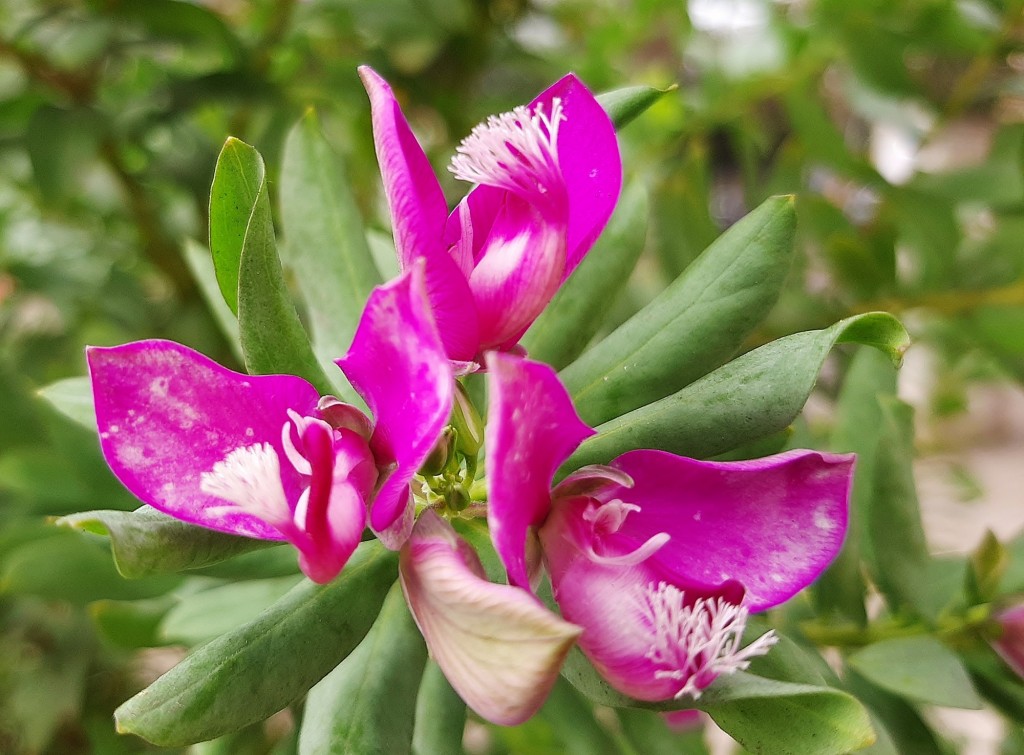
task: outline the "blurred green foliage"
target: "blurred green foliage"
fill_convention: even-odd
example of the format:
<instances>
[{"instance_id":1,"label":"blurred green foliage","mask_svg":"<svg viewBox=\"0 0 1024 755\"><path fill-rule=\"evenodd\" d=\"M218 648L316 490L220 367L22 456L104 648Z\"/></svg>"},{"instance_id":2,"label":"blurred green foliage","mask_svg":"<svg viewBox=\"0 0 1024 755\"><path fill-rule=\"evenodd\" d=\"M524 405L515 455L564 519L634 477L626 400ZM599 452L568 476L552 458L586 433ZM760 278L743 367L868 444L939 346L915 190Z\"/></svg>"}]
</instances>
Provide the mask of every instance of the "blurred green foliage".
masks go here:
<instances>
[{"instance_id":1,"label":"blurred green foliage","mask_svg":"<svg viewBox=\"0 0 1024 755\"><path fill-rule=\"evenodd\" d=\"M722 231L774 193L797 195L797 258L782 299L744 347L878 308L907 314L915 336L939 356L935 412L961 410L968 382L998 373L1024 381L1024 6L1021 0L689 0L256 0L6 0L0 7L0 551L0 751L14 753L139 752L148 745L112 734L110 712L177 657L174 649L134 652L187 637L194 642L213 630L186 622L188 608L224 583L218 575L125 581L114 572L103 541L53 528L44 517L91 509L133 509L137 503L109 476L92 433L56 414L34 394L39 387L84 372L83 348L161 335L185 343L233 367L239 361L204 301L184 252L191 239L206 241L209 192L218 151L229 134L257 147L266 158L271 195L284 189L278 172L287 132L311 106L347 169L356 205L372 230L387 231L364 94L354 67L369 62L393 83L427 152L440 168L474 123L527 100L566 70L575 70L597 92L633 84L679 85L620 134L628 177L648 190L651 217L641 263L610 318L620 323L674 279ZM519 730L502 731L481 752L521 751L524 741L559 752L631 747L620 732L613 742L584 705L579 731L596 737L590 744L560 741L549 721L579 707L566 688L552 698L552 710ZM291 752L295 745L287 720L271 721L194 752ZM877 716L923 726L913 709L862 680ZM1014 710L1003 670L981 657L970 672ZM267 602L281 587L277 580L247 588ZM833 437L838 447L871 445L848 430ZM835 394L841 381L833 376L819 389ZM885 416L903 411L880 398Z\"/></svg>"}]
</instances>

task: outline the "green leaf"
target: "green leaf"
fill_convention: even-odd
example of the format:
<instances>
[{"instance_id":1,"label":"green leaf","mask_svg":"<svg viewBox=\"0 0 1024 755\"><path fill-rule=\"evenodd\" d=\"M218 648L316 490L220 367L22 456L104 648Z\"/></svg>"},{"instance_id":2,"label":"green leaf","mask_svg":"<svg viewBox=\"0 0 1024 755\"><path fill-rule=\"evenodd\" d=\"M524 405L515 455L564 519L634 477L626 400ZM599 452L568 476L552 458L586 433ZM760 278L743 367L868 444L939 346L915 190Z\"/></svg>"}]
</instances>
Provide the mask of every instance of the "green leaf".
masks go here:
<instances>
[{"instance_id":1,"label":"green leaf","mask_svg":"<svg viewBox=\"0 0 1024 755\"><path fill-rule=\"evenodd\" d=\"M238 315L238 278L243 242L257 197L265 179L265 170L262 158L256 149L233 137L228 137L217 160L211 189L209 215L210 246L217 279L224 300L234 314Z\"/></svg>"},{"instance_id":2,"label":"green leaf","mask_svg":"<svg viewBox=\"0 0 1024 755\"><path fill-rule=\"evenodd\" d=\"M648 204L646 192L639 183L634 183L625 190L607 227L595 245L524 336L522 343L532 359L545 362L559 369L578 357L599 329L618 294L625 285L643 250L647 225Z\"/></svg>"},{"instance_id":3,"label":"green leaf","mask_svg":"<svg viewBox=\"0 0 1024 755\"><path fill-rule=\"evenodd\" d=\"M619 755L621 751L608 731L595 718L593 708L572 685L563 679L558 679L540 711L539 715L550 723L562 742L566 755Z\"/></svg>"},{"instance_id":4,"label":"green leaf","mask_svg":"<svg viewBox=\"0 0 1024 755\"><path fill-rule=\"evenodd\" d=\"M965 573L965 590L972 605L990 602L997 596L999 586L1010 564L1010 554L990 530L986 530L982 540L970 555Z\"/></svg>"},{"instance_id":5,"label":"green leaf","mask_svg":"<svg viewBox=\"0 0 1024 755\"><path fill-rule=\"evenodd\" d=\"M305 378L323 394L333 393L334 388L319 363L287 289L277 251L267 186L265 180L260 187L244 237L238 275L238 314L241 343L247 370L252 374L291 374Z\"/></svg>"},{"instance_id":6,"label":"green leaf","mask_svg":"<svg viewBox=\"0 0 1024 755\"><path fill-rule=\"evenodd\" d=\"M909 608L924 616L933 617L939 608L931 588L930 571L931 557L927 548L913 474L914 446L913 409L894 398L882 398L881 405L882 412L871 497L865 511L865 531L870 541L871 560L868 564L871 575L893 611Z\"/></svg>"},{"instance_id":7,"label":"green leaf","mask_svg":"<svg viewBox=\"0 0 1024 755\"><path fill-rule=\"evenodd\" d=\"M183 254L186 264L193 276L206 303L226 340L239 360L243 360L237 316L226 303L221 294L210 251L192 239L186 239L183 245Z\"/></svg>"},{"instance_id":8,"label":"green leaf","mask_svg":"<svg viewBox=\"0 0 1024 755\"><path fill-rule=\"evenodd\" d=\"M391 589L371 630L355 651L311 690L307 698L299 743L299 755L328 755L332 753L357 753L369 755L400 755L412 751L413 724L422 672L427 658L426 646L407 607L401 587L396 583Z\"/></svg>"},{"instance_id":9,"label":"green leaf","mask_svg":"<svg viewBox=\"0 0 1024 755\"><path fill-rule=\"evenodd\" d=\"M322 362L329 363L347 351L369 294L380 278L367 243L359 210L348 184L344 165L325 140L314 112L310 109L289 133L285 144L280 183L281 218L286 241L282 254L283 261L294 273L299 290L305 300L315 349Z\"/></svg>"},{"instance_id":10,"label":"green leaf","mask_svg":"<svg viewBox=\"0 0 1024 755\"><path fill-rule=\"evenodd\" d=\"M61 414L84 428L96 432L97 428L91 384L89 377L74 377L60 380L37 390L37 395L48 402Z\"/></svg>"},{"instance_id":11,"label":"green leaf","mask_svg":"<svg viewBox=\"0 0 1024 755\"><path fill-rule=\"evenodd\" d=\"M193 646L205 643L254 619L264 610L281 598L301 580L300 574L275 579L257 580L220 585L184 595L176 605L168 611L160 625L160 635L163 640Z\"/></svg>"},{"instance_id":12,"label":"green leaf","mask_svg":"<svg viewBox=\"0 0 1024 755\"><path fill-rule=\"evenodd\" d=\"M823 361L836 343L859 343L880 349L895 362L900 359L909 342L906 331L896 319L886 313L869 313L845 319L826 329L795 334L772 342L741 356L672 395L599 426L599 434L583 444L562 469L566 472L588 464L605 463L628 450L639 448L656 448L696 458L710 457L782 430L798 415L812 389Z\"/></svg>"},{"instance_id":13,"label":"green leaf","mask_svg":"<svg viewBox=\"0 0 1024 755\"><path fill-rule=\"evenodd\" d=\"M613 122L616 129L621 129L648 109L663 96L678 89L678 85L673 85L665 89L659 89L647 86L634 86L622 88L597 95L597 99Z\"/></svg>"},{"instance_id":14,"label":"green leaf","mask_svg":"<svg viewBox=\"0 0 1024 755\"><path fill-rule=\"evenodd\" d=\"M87 539L82 534L57 530L52 536L22 544L7 555L0 573L0 593L38 596L50 599L64 600L80 605L101 599L129 600L160 595L173 588L180 581L174 576L151 577L144 580L126 580L119 574L102 546Z\"/></svg>"},{"instance_id":15,"label":"green leaf","mask_svg":"<svg viewBox=\"0 0 1024 755\"><path fill-rule=\"evenodd\" d=\"M857 700L844 692L826 687L776 681L741 672L719 678L705 690L699 700L671 700L653 703L634 700L615 690L602 679L577 648L570 652L561 674L593 702L618 708L624 707L663 711L693 707L706 711L720 727L752 753L807 755L837 755L861 748L875 741L867 712Z\"/></svg>"},{"instance_id":16,"label":"green leaf","mask_svg":"<svg viewBox=\"0 0 1024 755\"><path fill-rule=\"evenodd\" d=\"M397 573L397 555L374 542L361 545L340 576L326 586L304 581L253 621L205 645L117 709L115 719L119 732L135 734L161 746L178 747L213 738L262 720L296 700L353 651L370 628Z\"/></svg>"},{"instance_id":17,"label":"green leaf","mask_svg":"<svg viewBox=\"0 0 1024 755\"><path fill-rule=\"evenodd\" d=\"M775 197L765 202L721 236L656 299L560 373L583 420L594 426L675 392L728 360L776 302L791 263L795 216L792 197Z\"/></svg>"},{"instance_id":18,"label":"green leaf","mask_svg":"<svg viewBox=\"0 0 1024 755\"><path fill-rule=\"evenodd\" d=\"M835 424L830 442L831 450L841 453L857 453L857 460L851 499L849 528L842 552L812 588L813 599L819 612L839 616L863 626L866 622L865 594L866 590L861 558L871 559L871 554L866 552L871 540L863 535L865 512L871 501L875 460L878 443L878 429L882 419L879 397L896 395L896 370L884 354L872 349L860 349L854 356L843 382L837 403Z\"/></svg>"},{"instance_id":19,"label":"green leaf","mask_svg":"<svg viewBox=\"0 0 1024 755\"><path fill-rule=\"evenodd\" d=\"M146 505L133 511L96 510L69 515L58 520L58 524L109 537L117 570L125 577L134 579L152 574L175 572L207 566L246 552L278 545L274 542L231 535L185 523Z\"/></svg>"},{"instance_id":20,"label":"green leaf","mask_svg":"<svg viewBox=\"0 0 1024 755\"><path fill-rule=\"evenodd\" d=\"M893 693L919 702L957 708L981 709L983 704L972 684L969 675L957 656L938 641L930 637L905 637L877 642L858 651L847 659L848 664L870 681Z\"/></svg>"},{"instance_id":21,"label":"green leaf","mask_svg":"<svg viewBox=\"0 0 1024 755\"><path fill-rule=\"evenodd\" d=\"M623 708L616 711L623 734L635 752L645 755L708 755L708 750L703 740L703 722L697 722L694 729L680 732L671 730L661 716L654 712L634 709Z\"/></svg>"},{"instance_id":22,"label":"green leaf","mask_svg":"<svg viewBox=\"0 0 1024 755\"><path fill-rule=\"evenodd\" d=\"M451 686L438 665L428 659L417 696L412 744L412 752L416 755L463 755L462 744L466 721L466 705Z\"/></svg>"},{"instance_id":23,"label":"green leaf","mask_svg":"<svg viewBox=\"0 0 1024 755\"><path fill-rule=\"evenodd\" d=\"M941 748L936 736L914 707L901 697L891 694L868 682L854 671L849 670L844 676L849 691L865 704L882 725L876 725L876 731L880 731L880 745L882 741L881 730L888 734L888 742L892 744L889 752L894 752L900 755L941 755L952 751Z\"/></svg>"}]
</instances>

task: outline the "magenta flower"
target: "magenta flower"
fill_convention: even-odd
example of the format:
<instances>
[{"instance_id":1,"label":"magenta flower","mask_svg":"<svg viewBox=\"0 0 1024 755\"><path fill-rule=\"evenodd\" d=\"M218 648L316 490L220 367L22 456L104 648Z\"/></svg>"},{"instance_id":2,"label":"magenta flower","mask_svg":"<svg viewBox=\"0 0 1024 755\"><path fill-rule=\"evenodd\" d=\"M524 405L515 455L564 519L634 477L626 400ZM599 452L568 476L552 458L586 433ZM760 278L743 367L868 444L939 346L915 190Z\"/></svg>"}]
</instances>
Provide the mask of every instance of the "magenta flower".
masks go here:
<instances>
[{"instance_id":1,"label":"magenta flower","mask_svg":"<svg viewBox=\"0 0 1024 755\"><path fill-rule=\"evenodd\" d=\"M991 642L992 646L1014 672L1020 677L1024 677L1024 604L1018 604L1005 609L997 613L994 618L999 633Z\"/></svg>"},{"instance_id":2,"label":"magenta flower","mask_svg":"<svg viewBox=\"0 0 1024 755\"><path fill-rule=\"evenodd\" d=\"M290 541L299 551L301 568L313 581L326 582L338 574L358 544L367 521L389 547L398 548L410 532L414 513L408 484L438 439L452 409L453 377L427 303L422 271L419 266L372 293L348 354L338 362L371 410L373 421L356 408L327 395L321 399L308 381L289 375L250 376L230 371L189 348L163 340L142 341L111 348L90 348L87 353L103 454L117 477L137 498L176 518L211 529L254 538Z\"/></svg>"},{"instance_id":3,"label":"magenta flower","mask_svg":"<svg viewBox=\"0 0 1024 755\"><path fill-rule=\"evenodd\" d=\"M371 102L375 144L393 224L396 249L402 270L421 257L426 258L429 299L450 360L461 362L477 361L485 349L510 350L589 250L611 216L621 185L621 166L613 124L590 92L571 74L556 82L527 106L487 119L464 140L450 166L456 177L477 184L450 215L439 183L386 81L365 65L359 70Z\"/></svg>"},{"instance_id":4,"label":"magenta flower","mask_svg":"<svg viewBox=\"0 0 1024 755\"><path fill-rule=\"evenodd\" d=\"M489 525L493 540L512 584L527 587L538 575L542 557L564 619L583 628L578 644L601 674L619 691L644 701L698 696L717 676L745 668L752 657L765 653L776 641L770 632L744 648L740 644L748 612L763 610L783 602L813 581L837 554L845 534L853 458L799 450L759 460L729 463L698 461L655 450L633 450L613 460L610 466L582 468L551 490L552 476L580 442L595 432L580 421L566 392L549 366L493 352L487 358L491 401L486 432Z\"/></svg>"}]
</instances>

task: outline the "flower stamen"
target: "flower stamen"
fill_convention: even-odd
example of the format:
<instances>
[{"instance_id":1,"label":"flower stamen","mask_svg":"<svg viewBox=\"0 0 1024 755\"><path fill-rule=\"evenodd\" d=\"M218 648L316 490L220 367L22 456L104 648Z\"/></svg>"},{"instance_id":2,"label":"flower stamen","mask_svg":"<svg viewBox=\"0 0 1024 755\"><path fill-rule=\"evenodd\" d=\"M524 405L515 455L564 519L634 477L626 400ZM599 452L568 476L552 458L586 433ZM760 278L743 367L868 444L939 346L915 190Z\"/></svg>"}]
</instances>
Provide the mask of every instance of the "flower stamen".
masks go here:
<instances>
[{"instance_id":1,"label":"flower stamen","mask_svg":"<svg viewBox=\"0 0 1024 755\"><path fill-rule=\"evenodd\" d=\"M565 119L561 98L552 98L550 113L545 112L543 104L536 105L531 112L526 106L516 107L510 112L489 116L486 122L477 125L457 148L449 169L460 180L502 188L528 198L551 193L561 184L561 176L557 154L557 142L560 122Z\"/></svg>"},{"instance_id":2,"label":"flower stamen","mask_svg":"<svg viewBox=\"0 0 1024 755\"><path fill-rule=\"evenodd\" d=\"M201 474L200 489L208 494L222 499L231 504L224 509L237 508L274 526L290 521L290 513L280 474L280 462L277 452L270 443L265 442L233 449L223 460L216 463L210 471Z\"/></svg>"},{"instance_id":3,"label":"flower stamen","mask_svg":"<svg viewBox=\"0 0 1024 755\"><path fill-rule=\"evenodd\" d=\"M646 657L663 668L655 672L655 679L672 679L680 683L675 699L688 695L696 700L707 686L719 676L747 669L752 658L766 654L779 640L773 631L769 631L744 648L740 647L748 613L745 607L736 605L720 597L698 598L688 605L684 592L664 581L649 586L644 607L655 639Z\"/></svg>"}]
</instances>

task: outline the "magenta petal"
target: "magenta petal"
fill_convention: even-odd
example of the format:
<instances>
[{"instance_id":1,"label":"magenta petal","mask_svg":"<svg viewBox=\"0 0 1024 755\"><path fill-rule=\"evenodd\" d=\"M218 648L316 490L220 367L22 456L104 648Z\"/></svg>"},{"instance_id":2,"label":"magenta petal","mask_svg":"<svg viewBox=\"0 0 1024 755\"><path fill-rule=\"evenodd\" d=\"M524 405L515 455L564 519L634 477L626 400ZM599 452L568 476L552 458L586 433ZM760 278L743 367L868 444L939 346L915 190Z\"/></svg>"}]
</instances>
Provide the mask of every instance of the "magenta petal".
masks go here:
<instances>
[{"instance_id":1,"label":"magenta petal","mask_svg":"<svg viewBox=\"0 0 1024 755\"><path fill-rule=\"evenodd\" d=\"M743 584L747 592L746 605L755 612L783 602L815 580L837 554L845 537L854 457L799 450L751 461L731 462L698 461L660 451L638 450L622 455L611 463L634 479L634 487L604 494L608 499L618 497L641 508L626 519L619 534L638 544L661 532L668 533L671 539L655 556L667 568L691 580L711 584L733 579Z\"/></svg>"},{"instance_id":2,"label":"magenta petal","mask_svg":"<svg viewBox=\"0 0 1024 755\"><path fill-rule=\"evenodd\" d=\"M448 421L453 405L453 374L432 317L424 286L421 262L390 283L377 287L370 296L348 353L337 362L369 407L376 421L370 444L380 468L395 467L381 487L371 509L371 526L378 532L386 530L404 515L410 503L408 484L427 457Z\"/></svg>"},{"instance_id":3,"label":"magenta petal","mask_svg":"<svg viewBox=\"0 0 1024 755\"><path fill-rule=\"evenodd\" d=\"M512 345L544 309L562 282L565 263L565 227L548 222L528 203L509 194L494 222L469 281L479 318L481 349Z\"/></svg>"},{"instance_id":4,"label":"magenta petal","mask_svg":"<svg viewBox=\"0 0 1024 755\"><path fill-rule=\"evenodd\" d=\"M488 497L488 519L492 540L508 572L509 583L523 587L529 586L526 552L527 529L543 522L550 508L550 489L553 476L558 467L583 440L594 433L576 414L570 398L550 366L492 351L486 356L490 402L485 438Z\"/></svg>"},{"instance_id":5,"label":"magenta petal","mask_svg":"<svg viewBox=\"0 0 1024 755\"><path fill-rule=\"evenodd\" d=\"M111 348L89 348L87 352L102 450L113 472L136 497L158 509L184 521L225 532L264 539L284 539L280 531L263 520L235 508L225 508L224 500L201 491L201 476L238 449L269 443L280 460L283 493L292 506L304 487L299 476L286 461L281 441L282 429L289 420L288 409L301 415L313 413L319 398L315 389L299 377L279 375L249 376L230 371L189 348L169 341L149 340Z\"/></svg>"},{"instance_id":6,"label":"magenta petal","mask_svg":"<svg viewBox=\"0 0 1024 755\"><path fill-rule=\"evenodd\" d=\"M600 673L618 690L637 699L653 701L685 696L696 698L718 676L746 668L750 658L765 653L775 641L770 633L747 648L738 647L746 623L747 609L741 606L743 591L739 583L729 582L710 587L687 583L662 570L656 558L615 562L593 557L601 535L593 532L595 507L601 505L591 499L559 500L539 533L555 597L565 619L584 628L578 644Z\"/></svg>"},{"instance_id":7,"label":"magenta petal","mask_svg":"<svg viewBox=\"0 0 1024 755\"><path fill-rule=\"evenodd\" d=\"M559 162L569 200L568 247L564 277L568 276L589 250L607 223L618 199L622 181L621 161L614 126L594 96L574 74L569 74L540 94L530 105L544 104L549 111L551 101L556 97L561 98L565 119L560 123L557 148Z\"/></svg>"},{"instance_id":8,"label":"magenta petal","mask_svg":"<svg viewBox=\"0 0 1024 755\"><path fill-rule=\"evenodd\" d=\"M359 72L371 102L374 139L385 192L391 213L396 249L402 269L407 269L420 257L427 259L427 289L436 322L451 360L470 360L477 354L476 316L465 275L449 255L443 241L448 212L444 195L428 160L412 132L388 83L369 67L361 66Z\"/></svg>"},{"instance_id":9,"label":"magenta petal","mask_svg":"<svg viewBox=\"0 0 1024 755\"><path fill-rule=\"evenodd\" d=\"M999 630L999 635L991 641L992 646L1018 676L1024 677L1024 605L1015 605L996 614L994 618Z\"/></svg>"},{"instance_id":10,"label":"magenta petal","mask_svg":"<svg viewBox=\"0 0 1024 755\"><path fill-rule=\"evenodd\" d=\"M453 687L472 709L487 721L503 725L516 725L530 718L540 707L557 678L561 664L580 630L552 613L526 591L516 587L487 582L480 561L473 549L430 509L422 514L401 555L401 584L411 610L430 651Z\"/></svg>"},{"instance_id":11,"label":"magenta petal","mask_svg":"<svg viewBox=\"0 0 1024 755\"><path fill-rule=\"evenodd\" d=\"M447 207L443 193L431 166L410 128L389 84L368 66L360 66L359 73L370 100L375 144L386 196L391 211L396 248L403 269L409 266L418 256L432 258L444 253L441 242L447 215Z\"/></svg>"}]
</instances>

